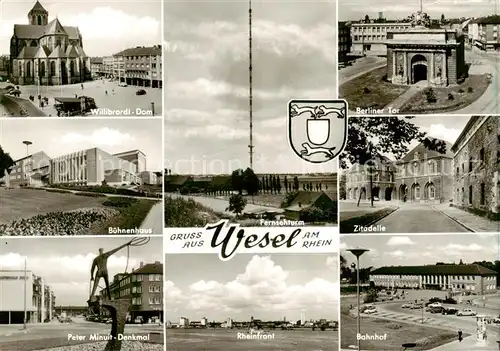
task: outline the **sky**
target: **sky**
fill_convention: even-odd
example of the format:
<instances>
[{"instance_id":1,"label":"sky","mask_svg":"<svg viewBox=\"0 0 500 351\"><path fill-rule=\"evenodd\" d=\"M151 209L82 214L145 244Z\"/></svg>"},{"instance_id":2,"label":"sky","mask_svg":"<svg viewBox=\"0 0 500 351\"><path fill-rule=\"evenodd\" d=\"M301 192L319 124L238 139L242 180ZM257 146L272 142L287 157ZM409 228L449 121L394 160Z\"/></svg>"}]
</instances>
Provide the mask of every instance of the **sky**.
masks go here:
<instances>
[{"instance_id":1,"label":"sky","mask_svg":"<svg viewBox=\"0 0 500 351\"><path fill-rule=\"evenodd\" d=\"M339 20L344 21L357 21L364 18L367 13L370 18L378 18L378 13L383 11L383 16L388 19L402 19L420 10L420 0L370 0L339 0ZM500 13L500 5L498 0L422 0L423 11L427 13L432 18L440 18L443 13L446 18L475 17L487 16Z\"/></svg>"},{"instance_id":2,"label":"sky","mask_svg":"<svg viewBox=\"0 0 500 351\"><path fill-rule=\"evenodd\" d=\"M108 56L131 47L161 45L161 0L138 0L134 1L112 0L105 1L83 0L40 0L41 5L49 12L49 22L57 17L63 26L78 26L82 35L84 50L88 56ZM9 54L10 40L13 34L14 24L29 24L27 15L35 3L35 0L1 0L0 5L0 54Z\"/></svg>"},{"instance_id":3,"label":"sky","mask_svg":"<svg viewBox=\"0 0 500 351\"><path fill-rule=\"evenodd\" d=\"M164 46L166 83L165 88L166 99L165 136L166 168L172 169L172 173L189 174L230 173L236 168L247 168L249 164L249 78L248 1L190 1L165 3L165 41ZM254 171L280 173L332 172L336 170L336 161L314 164L305 162L292 151L287 138L287 105L290 99L334 99L336 95L336 4L331 1L254 1L252 26L253 46L253 105Z\"/></svg>"},{"instance_id":4,"label":"sky","mask_svg":"<svg viewBox=\"0 0 500 351\"><path fill-rule=\"evenodd\" d=\"M364 268L369 267L379 268L385 266L394 266L434 264L438 262L459 264L461 258L464 263L471 263L475 261L494 261L500 259L499 242L499 236L495 235L481 234L444 235L414 235L410 236L352 235L341 237L340 250L342 256L348 261L348 265L355 261L355 257L345 249L362 248L371 250L360 257L360 267Z\"/></svg>"},{"instance_id":5,"label":"sky","mask_svg":"<svg viewBox=\"0 0 500 351\"><path fill-rule=\"evenodd\" d=\"M272 254L266 255L240 254L231 259L230 263L220 261L216 254L179 255L166 255L166 292L167 320L177 324L180 317L186 317L191 320L199 320L204 317L211 321L223 321L231 318L236 321L248 321L252 315L255 319L268 320L283 320L283 316L290 321L300 320L301 313L305 313L307 319L319 319L338 320L339 287L338 282L338 258L336 253L329 254Z\"/></svg>"},{"instance_id":6,"label":"sky","mask_svg":"<svg viewBox=\"0 0 500 351\"><path fill-rule=\"evenodd\" d=\"M53 158L74 152L96 147L112 154L138 149L147 155L146 168L150 171L161 171L163 167L161 148L162 140L161 119L91 119L5 119L0 121L0 146L15 160L26 157L26 146L21 142L27 140L33 143L29 149L30 155L43 150L49 157Z\"/></svg>"},{"instance_id":7,"label":"sky","mask_svg":"<svg viewBox=\"0 0 500 351\"><path fill-rule=\"evenodd\" d=\"M45 278L46 284L50 286L55 293L57 306L68 305L85 306L89 296L90 269L93 260L97 255L100 248L109 251L131 240L131 237L48 237L38 238L20 238L0 239L0 270L24 270L24 258L27 257L27 270L31 270L35 275ZM130 254L127 268L127 248L116 253L108 259L108 270L110 281L115 274L131 271L140 267L140 262L151 263L162 260L162 238L152 237L149 243L143 246L130 247ZM106 286L101 279L100 287Z\"/></svg>"}]
</instances>

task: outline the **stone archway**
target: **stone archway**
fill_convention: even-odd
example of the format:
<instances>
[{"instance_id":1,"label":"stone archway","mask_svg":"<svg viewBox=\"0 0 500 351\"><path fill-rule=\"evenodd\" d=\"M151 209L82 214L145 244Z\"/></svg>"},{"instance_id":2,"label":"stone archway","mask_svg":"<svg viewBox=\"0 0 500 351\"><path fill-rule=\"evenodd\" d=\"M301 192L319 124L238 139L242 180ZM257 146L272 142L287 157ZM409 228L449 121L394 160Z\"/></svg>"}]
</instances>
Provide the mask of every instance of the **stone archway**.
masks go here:
<instances>
[{"instance_id":1,"label":"stone archway","mask_svg":"<svg viewBox=\"0 0 500 351\"><path fill-rule=\"evenodd\" d=\"M387 201L391 201L392 197L392 193L393 189L390 187L389 187L385 189L385 200Z\"/></svg>"},{"instance_id":2,"label":"stone archway","mask_svg":"<svg viewBox=\"0 0 500 351\"><path fill-rule=\"evenodd\" d=\"M428 64L427 60L424 55L418 54L412 58L411 63L411 80L412 84L415 84L421 81L427 81L428 79Z\"/></svg>"},{"instance_id":3,"label":"stone archway","mask_svg":"<svg viewBox=\"0 0 500 351\"><path fill-rule=\"evenodd\" d=\"M361 200L366 200L367 196L366 188L364 187L362 187L360 191Z\"/></svg>"},{"instance_id":4,"label":"stone archway","mask_svg":"<svg viewBox=\"0 0 500 351\"><path fill-rule=\"evenodd\" d=\"M380 197L380 188L378 187L373 187L372 190L371 194L374 199L376 198L378 200Z\"/></svg>"},{"instance_id":5,"label":"stone archway","mask_svg":"<svg viewBox=\"0 0 500 351\"><path fill-rule=\"evenodd\" d=\"M411 200L414 201L419 201L421 198L421 189L419 184L418 183L414 183L411 188Z\"/></svg>"},{"instance_id":6,"label":"stone archway","mask_svg":"<svg viewBox=\"0 0 500 351\"><path fill-rule=\"evenodd\" d=\"M435 200L436 198L436 188L433 182L428 182L425 186L425 193L424 195L427 200Z\"/></svg>"},{"instance_id":7,"label":"stone archway","mask_svg":"<svg viewBox=\"0 0 500 351\"><path fill-rule=\"evenodd\" d=\"M401 184L399 188L399 200L401 201L405 201L405 198L407 194L407 186L405 184Z\"/></svg>"}]
</instances>

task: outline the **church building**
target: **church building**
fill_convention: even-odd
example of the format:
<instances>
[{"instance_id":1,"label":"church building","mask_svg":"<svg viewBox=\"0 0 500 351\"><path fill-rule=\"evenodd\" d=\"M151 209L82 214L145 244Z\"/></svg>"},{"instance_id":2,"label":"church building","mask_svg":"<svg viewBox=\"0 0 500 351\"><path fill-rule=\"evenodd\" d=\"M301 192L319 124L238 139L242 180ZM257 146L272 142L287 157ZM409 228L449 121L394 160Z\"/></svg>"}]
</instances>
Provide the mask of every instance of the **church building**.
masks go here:
<instances>
[{"instance_id":1,"label":"church building","mask_svg":"<svg viewBox=\"0 0 500 351\"><path fill-rule=\"evenodd\" d=\"M38 84L43 85L60 85L80 83L91 79L90 59L83 50L83 41L81 33L77 27L63 26L57 18L49 22L49 12L37 1L28 14L29 24L15 24L10 46L10 76L13 83L20 85Z\"/></svg>"}]
</instances>

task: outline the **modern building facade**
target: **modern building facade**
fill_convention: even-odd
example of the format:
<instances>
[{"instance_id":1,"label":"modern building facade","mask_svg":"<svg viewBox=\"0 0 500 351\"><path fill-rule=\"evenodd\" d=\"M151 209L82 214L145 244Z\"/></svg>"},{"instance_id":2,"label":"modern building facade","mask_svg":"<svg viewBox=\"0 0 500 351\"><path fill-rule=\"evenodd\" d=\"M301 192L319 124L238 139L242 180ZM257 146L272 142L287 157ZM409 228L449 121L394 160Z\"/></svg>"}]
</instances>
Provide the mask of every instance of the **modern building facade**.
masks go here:
<instances>
[{"instance_id":1,"label":"modern building facade","mask_svg":"<svg viewBox=\"0 0 500 351\"><path fill-rule=\"evenodd\" d=\"M103 62L101 70L101 73L104 77L108 78L112 78L114 75L114 69L113 71L114 63L114 57L112 56L106 56L102 58Z\"/></svg>"},{"instance_id":2,"label":"modern building facade","mask_svg":"<svg viewBox=\"0 0 500 351\"><path fill-rule=\"evenodd\" d=\"M384 23L353 23L351 26L351 53L355 55L370 56L387 56L387 51L386 43L388 33L396 33L411 28L411 23L386 22Z\"/></svg>"},{"instance_id":3,"label":"modern building facade","mask_svg":"<svg viewBox=\"0 0 500 351\"><path fill-rule=\"evenodd\" d=\"M16 161L14 166L6 177L6 184L11 187L24 186L41 186L51 184L90 185L100 185L104 182L108 185L137 184L142 184L141 173L145 172L146 155L138 150L116 154L111 154L98 148L93 148L52 158L43 152L38 152Z\"/></svg>"},{"instance_id":4,"label":"modern building facade","mask_svg":"<svg viewBox=\"0 0 500 351\"><path fill-rule=\"evenodd\" d=\"M387 39L385 43L387 48L387 79L395 84L412 85L420 82L432 86L446 86L459 83L460 79L464 77L466 72L465 53L465 37L459 30L437 29L430 29L426 27L427 22L420 20L426 16L420 12L415 15L411 26L401 31L387 32Z\"/></svg>"},{"instance_id":5,"label":"modern building facade","mask_svg":"<svg viewBox=\"0 0 500 351\"><path fill-rule=\"evenodd\" d=\"M338 43L337 47L338 51L338 62L339 64L347 61L347 57L351 50L351 45L352 41L351 36L351 23L344 21L338 21Z\"/></svg>"},{"instance_id":6,"label":"modern building facade","mask_svg":"<svg viewBox=\"0 0 500 351\"><path fill-rule=\"evenodd\" d=\"M353 165L345 174L345 178L346 200L364 200L371 199L372 195L377 200L391 201L394 195L395 177L395 167L392 161L386 157L378 157L369 163L363 165L357 164Z\"/></svg>"},{"instance_id":7,"label":"modern building facade","mask_svg":"<svg viewBox=\"0 0 500 351\"><path fill-rule=\"evenodd\" d=\"M51 321L55 313L55 295L51 288L45 284L44 278L34 275L32 271L16 270L0 270L0 324L22 324L24 321L24 311L25 293L26 295L26 319L27 323L41 323Z\"/></svg>"},{"instance_id":8,"label":"modern building facade","mask_svg":"<svg viewBox=\"0 0 500 351\"><path fill-rule=\"evenodd\" d=\"M376 269L370 273L370 280L376 287L395 288L445 290L450 290L454 294L468 293L485 294L496 293L497 289L497 272L477 264L440 264L436 265L412 266L397 266L383 267Z\"/></svg>"},{"instance_id":9,"label":"modern building facade","mask_svg":"<svg viewBox=\"0 0 500 351\"><path fill-rule=\"evenodd\" d=\"M145 264L141 262L139 267L130 273L120 274L115 275L113 281L110 285L111 294L113 299L130 298L132 302L132 306L129 313L131 321L135 321L138 317L142 318L143 322L147 322L148 320L157 318L163 322L163 264L157 260L156 262ZM104 289L100 291L100 296L105 296L105 291Z\"/></svg>"},{"instance_id":10,"label":"modern building facade","mask_svg":"<svg viewBox=\"0 0 500 351\"><path fill-rule=\"evenodd\" d=\"M499 34L500 28L500 15L493 15L491 16L478 18L473 20L469 22L468 27L468 36L470 44L475 47L485 51L491 51L500 50L500 38Z\"/></svg>"},{"instance_id":11,"label":"modern building facade","mask_svg":"<svg viewBox=\"0 0 500 351\"><path fill-rule=\"evenodd\" d=\"M120 81L126 82L129 85L157 88L162 88L162 48L160 44L156 46L148 47L139 47L127 49L114 55L120 71L123 69L123 74L115 74L116 77L120 77Z\"/></svg>"},{"instance_id":12,"label":"modern building facade","mask_svg":"<svg viewBox=\"0 0 500 351\"><path fill-rule=\"evenodd\" d=\"M51 160L49 156L42 151L41 151L15 161L14 165L11 169L10 174L6 176L6 186L18 186L22 185L31 186L39 186L49 181L50 175L50 164Z\"/></svg>"},{"instance_id":13,"label":"modern building facade","mask_svg":"<svg viewBox=\"0 0 500 351\"><path fill-rule=\"evenodd\" d=\"M500 120L497 116L472 116L452 147L454 153L453 166L453 205L464 210L493 219L499 220L500 205Z\"/></svg>"},{"instance_id":14,"label":"modern building facade","mask_svg":"<svg viewBox=\"0 0 500 351\"><path fill-rule=\"evenodd\" d=\"M29 24L14 24L14 31L10 45L11 70L10 75L13 83L21 85L29 84L52 85L60 85L78 83L91 79L90 59L84 51L82 35L77 27L63 26L57 18L49 22L49 14L37 0L28 14Z\"/></svg>"},{"instance_id":15,"label":"modern building facade","mask_svg":"<svg viewBox=\"0 0 500 351\"><path fill-rule=\"evenodd\" d=\"M395 188L397 192L397 198L401 201L424 203L442 203L452 200L452 186L453 182L452 167L453 154L451 148L451 144L434 138L434 142L444 142L446 149L445 153L441 153L437 151L429 150L422 142L396 163Z\"/></svg>"},{"instance_id":16,"label":"modern building facade","mask_svg":"<svg viewBox=\"0 0 500 351\"><path fill-rule=\"evenodd\" d=\"M91 75L92 79L96 79L102 76L103 75L102 70L103 72L103 58L97 57L93 57L90 59L91 69Z\"/></svg>"}]
</instances>

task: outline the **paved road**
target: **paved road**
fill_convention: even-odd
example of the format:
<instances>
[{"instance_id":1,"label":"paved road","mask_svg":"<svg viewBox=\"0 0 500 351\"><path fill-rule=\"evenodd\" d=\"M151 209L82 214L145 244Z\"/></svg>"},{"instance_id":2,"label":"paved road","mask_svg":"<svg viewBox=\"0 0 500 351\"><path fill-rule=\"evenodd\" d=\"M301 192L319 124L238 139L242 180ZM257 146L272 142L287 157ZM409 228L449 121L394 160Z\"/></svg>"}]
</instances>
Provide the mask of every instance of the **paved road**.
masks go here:
<instances>
[{"instance_id":1,"label":"paved road","mask_svg":"<svg viewBox=\"0 0 500 351\"><path fill-rule=\"evenodd\" d=\"M350 80L360 76L386 64L386 59L379 57L372 57L368 56L368 57L361 58L353 62L353 65L342 68L339 72L339 84L342 84Z\"/></svg>"},{"instance_id":2,"label":"paved road","mask_svg":"<svg viewBox=\"0 0 500 351\"><path fill-rule=\"evenodd\" d=\"M419 205L405 204L395 211L375 224L385 226L386 230L385 233L457 233L468 232L465 228L428 205Z\"/></svg>"},{"instance_id":3,"label":"paved road","mask_svg":"<svg viewBox=\"0 0 500 351\"><path fill-rule=\"evenodd\" d=\"M147 230L152 229L152 234L163 234L163 208L164 210L163 202L159 202L153 206L141 225L141 229L145 229Z\"/></svg>"}]
</instances>

